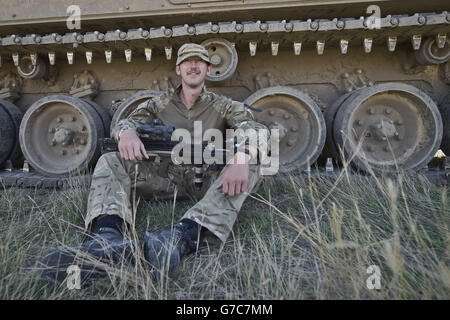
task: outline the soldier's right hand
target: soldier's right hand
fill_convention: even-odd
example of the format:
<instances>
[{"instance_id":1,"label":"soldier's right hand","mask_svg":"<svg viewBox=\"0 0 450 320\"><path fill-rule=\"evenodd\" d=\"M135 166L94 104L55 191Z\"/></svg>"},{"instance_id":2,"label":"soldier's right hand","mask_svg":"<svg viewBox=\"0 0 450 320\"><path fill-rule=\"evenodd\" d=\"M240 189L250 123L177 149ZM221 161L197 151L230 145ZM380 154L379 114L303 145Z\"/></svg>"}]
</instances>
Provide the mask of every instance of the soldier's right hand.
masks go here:
<instances>
[{"instance_id":1,"label":"soldier's right hand","mask_svg":"<svg viewBox=\"0 0 450 320\"><path fill-rule=\"evenodd\" d=\"M149 159L149 157L145 149L144 145L137 135L135 130L124 130L121 135L118 143L118 147L120 154L123 159L131 161L136 163L144 158Z\"/></svg>"}]
</instances>

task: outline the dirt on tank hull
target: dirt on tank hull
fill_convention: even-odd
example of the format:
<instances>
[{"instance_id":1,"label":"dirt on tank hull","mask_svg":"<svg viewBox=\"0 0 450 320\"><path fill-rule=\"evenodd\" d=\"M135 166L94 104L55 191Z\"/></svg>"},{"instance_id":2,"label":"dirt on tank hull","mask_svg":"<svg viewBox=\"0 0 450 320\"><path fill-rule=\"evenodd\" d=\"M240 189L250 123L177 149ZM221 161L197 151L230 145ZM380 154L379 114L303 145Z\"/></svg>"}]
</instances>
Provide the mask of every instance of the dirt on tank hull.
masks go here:
<instances>
[{"instance_id":1,"label":"dirt on tank hull","mask_svg":"<svg viewBox=\"0 0 450 320\"><path fill-rule=\"evenodd\" d=\"M62 1L50 7L48 1L24 1L21 6L5 3L0 14L1 56L0 98L13 103L24 115L21 125L15 125L23 154L34 169L49 176L68 176L94 165L99 155L98 139L110 134L110 126L125 116L139 103L161 90L172 90L179 84L174 68L176 52L184 42L201 43L209 50L212 62L212 74L208 77L207 88L263 110L253 115L272 129L279 129L281 171L306 170L318 160L333 157L336 163L343 156L361 170L380 172L401 169L417 171L426 165L440 147L449 155L449 94L450 75L449 64L450 48L447 36L450 18L447 1L410 1L406 9L403 1L194 1L170 0L166 1L109 1L107 7L100 2L77 1L81 16L80 29L67 29L77 11L73 8L68 11L71 1ZM3 152L10 152L15 141L10 141Z\"/></svg>"},{"instance_id":2,"label":"dirt on tank hull","mask_svg":"<svg viewBox=\"0 0 450 320\"><path fill-rule=\"evenodd\" d=\"M233 21L250 21L293 20L347 18L357 18L368 15L367 8L374 5L379 6L380 16L434 12L441 12L448 9L448 4L441 0L430 0L425 2L421 0L409 0L407 8L403 0L281 0L277 1L267 0L170 0L152 1L130 0L126 1L118 0L106 0L93 2L88 0L61 0L55 5L53 1L41 0L18 0L14 2L3 0L0 2L2 9L0 13L0 31L2 35L8 34L47 33L69 33L66 22L69 15L75 15L78 11L67 10L70 6L75 5L80 8L79 12L82 17L80 32L99 31L104 32L110 30L121 29L146 28L163 26L167 27L186 24L193 25L206 22Z\"/></svg>"}]
</instances>

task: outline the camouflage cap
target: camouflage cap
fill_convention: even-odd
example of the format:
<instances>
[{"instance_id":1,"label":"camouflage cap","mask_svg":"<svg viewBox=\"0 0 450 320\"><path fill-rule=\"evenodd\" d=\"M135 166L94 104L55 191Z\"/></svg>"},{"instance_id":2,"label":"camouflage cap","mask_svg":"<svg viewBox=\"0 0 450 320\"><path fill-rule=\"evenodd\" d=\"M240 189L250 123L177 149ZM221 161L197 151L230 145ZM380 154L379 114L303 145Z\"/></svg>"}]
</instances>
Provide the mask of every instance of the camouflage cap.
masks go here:
<instances>
[{"instance_id":1,"label":"camouflage cap","mask_svg":"<svg viewBox=\"0 0 450 320\"><path fill-rule=\"evenodd\" d=\"M176 65L178 65L190 57L195 56L196 56L208 63L210 63L209 54L207 50L202 46L198 44L192 43L186 43L179 48L178 53L178 57L176 63Z\"/></svg>"}]
</instances>

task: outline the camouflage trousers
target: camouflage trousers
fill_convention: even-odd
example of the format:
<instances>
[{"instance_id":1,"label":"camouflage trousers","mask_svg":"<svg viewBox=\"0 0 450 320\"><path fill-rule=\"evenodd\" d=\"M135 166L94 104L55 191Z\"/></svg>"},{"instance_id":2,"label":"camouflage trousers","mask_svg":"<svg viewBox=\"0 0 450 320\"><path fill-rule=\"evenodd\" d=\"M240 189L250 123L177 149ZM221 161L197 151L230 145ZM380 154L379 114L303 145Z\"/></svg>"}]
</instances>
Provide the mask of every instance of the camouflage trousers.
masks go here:
<instances>
[{"instance_id":1,"label":"camouflage trousers","mask_svg":"<svg viewBox=\"0 0 450 320\"><path fill-rule=\"evenodd\" d=\"M137 164L123 159L118 152L110 152L101 156L95 168L93 176L88 200L87 215L85 219L86 228L88 229L93 219L104 214L117 215L133 226L134 222L132 198L134 188L138 197L157 199L172 198L176 186L179 196L201 199L193 207L186 211L183 217L193 220L210 231L223 242L228 238L243 203L249 194L256 191L262 180L259 165L249 165L249 179L246 191L234 196L224 195L221 189L216 190L223 176L226 167L219 171L206 170L201 192L195 191L193 166L176 166L171 164L162 172L163 167L158 161L147 160L141 161ZM169 177L164 177L165 173Z\"/></svg>"}]
</instances>

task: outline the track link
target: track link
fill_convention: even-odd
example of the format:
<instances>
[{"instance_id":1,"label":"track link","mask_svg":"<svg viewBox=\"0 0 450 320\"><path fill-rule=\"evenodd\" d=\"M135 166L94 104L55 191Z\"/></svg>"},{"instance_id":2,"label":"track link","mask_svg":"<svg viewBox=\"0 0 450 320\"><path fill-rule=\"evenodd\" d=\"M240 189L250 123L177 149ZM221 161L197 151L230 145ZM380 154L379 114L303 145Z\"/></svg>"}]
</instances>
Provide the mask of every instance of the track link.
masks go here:
<instances>
[{"instance_id":1,"label":"track link","mask_svg":"<svg viewBox=\"0 0 450 320\"><path fill-rule=\"evenodd\" d=\"M294 55L300 55L302 47L315 46L319 55L323 54L326 47L336 47L345 55L350 45L364 46L366 53L370 53L373 46L385 43L389 51L395 51L396 46L401 43L410 42L414 50L419 50L423 37L436 36L439 43L445 44L450 21L450 14L445 11L441 13L421 13L413 15L389 15L383 18L375 19L371 17L333 19L276 21L236 22L205 23L193 25L185 25L169 27L162 26L148 29L113 30L104 33L97 31L82 33L51 34L41 35L8 35L0 39L0 55L4 55L4 60L11 60L18 67L20 54L32 55L43 54L47 55L51 65L55 64L56 56L65 55L68 63L72 64L75 56L83 55L89 64L101 55L109 63L118 55L130 62L134 56L143 56L150 62L154 53L164 54L169 61L173 57L173 48L189 41L200 42L212 37L218 37L228 40L236 46L247 46L251 56L255 55L257 48L269 44L273 55L277 55L279 47L292 47Z\"/></svg>"}]
</instances>

